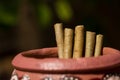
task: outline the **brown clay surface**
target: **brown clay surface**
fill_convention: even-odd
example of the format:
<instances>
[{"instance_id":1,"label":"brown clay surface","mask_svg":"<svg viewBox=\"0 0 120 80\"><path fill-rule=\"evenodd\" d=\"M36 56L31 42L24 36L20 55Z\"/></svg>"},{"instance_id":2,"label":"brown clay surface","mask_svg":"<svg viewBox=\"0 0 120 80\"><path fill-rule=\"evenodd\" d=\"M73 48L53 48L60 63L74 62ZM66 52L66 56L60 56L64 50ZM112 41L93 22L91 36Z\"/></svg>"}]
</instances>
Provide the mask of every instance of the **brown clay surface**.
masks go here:
<instances>
[{"instance_id":1,"label":"brown clay surface","mask_svg":"<svg viewBox=\"0 0 120 80\"><path fill-rule=\"evenodd\" d=\"M103 54L106 54L98 57L78 58L80 59L59 59L55 56L57 56L57 48L47 48L32 50L24 52L21 53L17 55L14 59L12 63L13 65L16 69L25 70L41 72L48 72L52 71L53 73L56 72L64 73L64 72L68 73L71 72L75 73L73 72L85 72L90 71L94 72L98 71L98 72L103 70L103 71L108 69L108 70L113 68L114 67L118 67L120 64L120 52L117 50L111 48L105 47L103 50ZM46 55L49 58L45 58Z\"/></svg>"}]
</instances>

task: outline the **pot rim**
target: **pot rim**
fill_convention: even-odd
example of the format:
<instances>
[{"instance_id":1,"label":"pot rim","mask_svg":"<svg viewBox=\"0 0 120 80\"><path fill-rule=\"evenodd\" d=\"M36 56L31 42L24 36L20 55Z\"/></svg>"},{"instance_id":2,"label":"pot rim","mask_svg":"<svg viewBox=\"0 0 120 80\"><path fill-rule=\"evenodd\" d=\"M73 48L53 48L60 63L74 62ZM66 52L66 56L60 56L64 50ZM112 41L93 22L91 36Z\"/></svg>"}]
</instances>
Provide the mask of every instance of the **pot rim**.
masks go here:
<instances>
[{"instance_id":1,"label":"pot rim","mask_svg":"<svg viewBox=\"0 0 120 80\"><path fill-rule=\"evenodd\" d=\"M82 72L96 70L102 70L115 67L120 66L120 51L109 47L104 47L103 50L103 54L105 54L97 57L86 57L86 58L84 57L76 59L60 59L56 58L57 54L57 49L56 47L52 47L50 48L46 48L31 50L19 53L14 59L13 58L12 64L15 68L16 69L26 71L44 72ZM48 57L50 58L40 58L30 57L29 55L27 56L26 54L31 54L35 55L33 54L40 55L46 55L46 53L53 54L52 58Z\"/></svg>"}]
</instances>

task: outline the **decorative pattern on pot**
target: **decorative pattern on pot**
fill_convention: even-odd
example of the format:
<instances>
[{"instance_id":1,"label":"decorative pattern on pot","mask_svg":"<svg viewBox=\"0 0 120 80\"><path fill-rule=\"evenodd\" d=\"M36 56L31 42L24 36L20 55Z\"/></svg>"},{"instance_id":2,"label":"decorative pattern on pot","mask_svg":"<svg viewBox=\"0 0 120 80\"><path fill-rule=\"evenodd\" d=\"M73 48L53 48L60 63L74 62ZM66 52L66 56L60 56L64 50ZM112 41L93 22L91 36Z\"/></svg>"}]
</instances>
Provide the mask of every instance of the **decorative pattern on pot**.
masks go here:
<instances>
[{"instance_id":1,"label":"decorative pattern on pot","mask_svg":"<svg viewBox=\"0 0 120 80\"><path fill-rule=\"evenodd\" d=\"M114 73L110 74L106 74L103 78L103 80L120 80L120 73Z\"/></svg>"},{"instance_id":2,"label":"decorative pattern on pot","mask_svg":"<svg viewBox=\"0 0 120 80\"><path fill-rule=\"evenodd\" d=\"M21 80L30 80L30 79L29 75L25 74L25 76L24 74Z\"/></svg>"},{"instance_id":3,"label":"decorative pattern on pot","mask_svg":"<svg viewBox=\"0 0 120 80\"><path fill-rule=\"evenodd\" d=\"M19 80L17 74L15 74L13 75L12 76L10 80Z\"/></svg>"}]
</instances>

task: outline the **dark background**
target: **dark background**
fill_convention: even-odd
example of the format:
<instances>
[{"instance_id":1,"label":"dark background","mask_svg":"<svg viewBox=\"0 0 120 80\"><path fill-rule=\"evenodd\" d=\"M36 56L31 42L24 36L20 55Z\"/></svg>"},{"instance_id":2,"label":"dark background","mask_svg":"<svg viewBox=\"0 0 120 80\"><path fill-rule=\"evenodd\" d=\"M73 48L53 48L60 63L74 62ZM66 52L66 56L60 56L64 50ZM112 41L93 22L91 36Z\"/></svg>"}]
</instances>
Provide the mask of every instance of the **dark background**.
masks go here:
<instances>
[{"instance_id":1,"label":"dark background","mask_svg":"<svg viewBox=\"0 0 120 80\"><path fill-rule=\"evenodd\" d=\"M118 0L0 0L0 80L9 80L13 69L12 64L11 66L11 61L15 55L22 51L33 49L48 47L56 46L54 31L53 25L56 23L63 23L64 27L69 27L74 29L75 26L81 24L85 26L86 30L96 31L94 32L99 33L100 33L104 35L104 46L106 46L114 48L120 50L120 13L119 9L120 7L119 5L120 1Z\"/></svg>"}]
</instances>

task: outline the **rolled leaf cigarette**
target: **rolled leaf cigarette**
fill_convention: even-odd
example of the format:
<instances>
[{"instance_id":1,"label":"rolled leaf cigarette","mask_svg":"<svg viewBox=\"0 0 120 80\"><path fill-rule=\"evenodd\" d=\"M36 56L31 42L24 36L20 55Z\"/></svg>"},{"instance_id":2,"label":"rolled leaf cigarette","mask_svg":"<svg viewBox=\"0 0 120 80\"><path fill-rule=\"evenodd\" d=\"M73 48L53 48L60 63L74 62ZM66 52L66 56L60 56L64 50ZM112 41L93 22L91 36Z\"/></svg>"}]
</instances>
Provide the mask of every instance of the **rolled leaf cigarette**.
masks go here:
<instances>
[{"instance_id":1,"label":"rolled leaf cigarette","mask_svg":"<svg viewBox=\"0 0 120 80\"><path fill-rule=\"evenodd\" d=\"M83 25L79 25L75 27L75 33L74 46L73 54L73 58L77 58L82 57L83 50L84 42L84 26Z\"/></svg>"},{"instance_id":2,"label":"rolled leaf cigarette","mask_svg":"<svg viewBox=\"0 0 120 80\"><path fill-rule=\"evenodd\" d=\"M97 56L101 55L102 49L103 39L103 35L99 34L96 36L96 40L95 49L94 56L97 57Z\"/></svg>"},{"instance_id":3,"label":"rolled leaf cigarette","mask_svg":"<svg viewBox=\"0 0 120 80\"><path fill-rule=\"evenodd\" d=\"M95 32L93 32L87 31L86 34L86 42L85 53L85 57L89 57L93 56L94 49L95 41Z\"/></svg>"},{"instance_id":4,"label":"rolled leaf cigarette","mask_svg":"<svg viewBox=\"0 0 120 80\"><path fill-rule=\"evenodd\" d=\"M69 28L65 28L64 33L64 58L66 58L67 59L72 57L72 49L73 35L73 30Z\"/></svg>"},{"instance_id":5,"label":"rolled leaf cigarette","mask_svg":"<svg viewBox=\"0 0 120 80\"><path fill-rule=\"evenodd\" d=\"M58 56L59 58L63 58L63 50L64 48L63 43L64 45L63 40L63 28L62 23L56 23L54 26L55 31L56 41L58 49Z\"/></svg>"}]
</instances>

